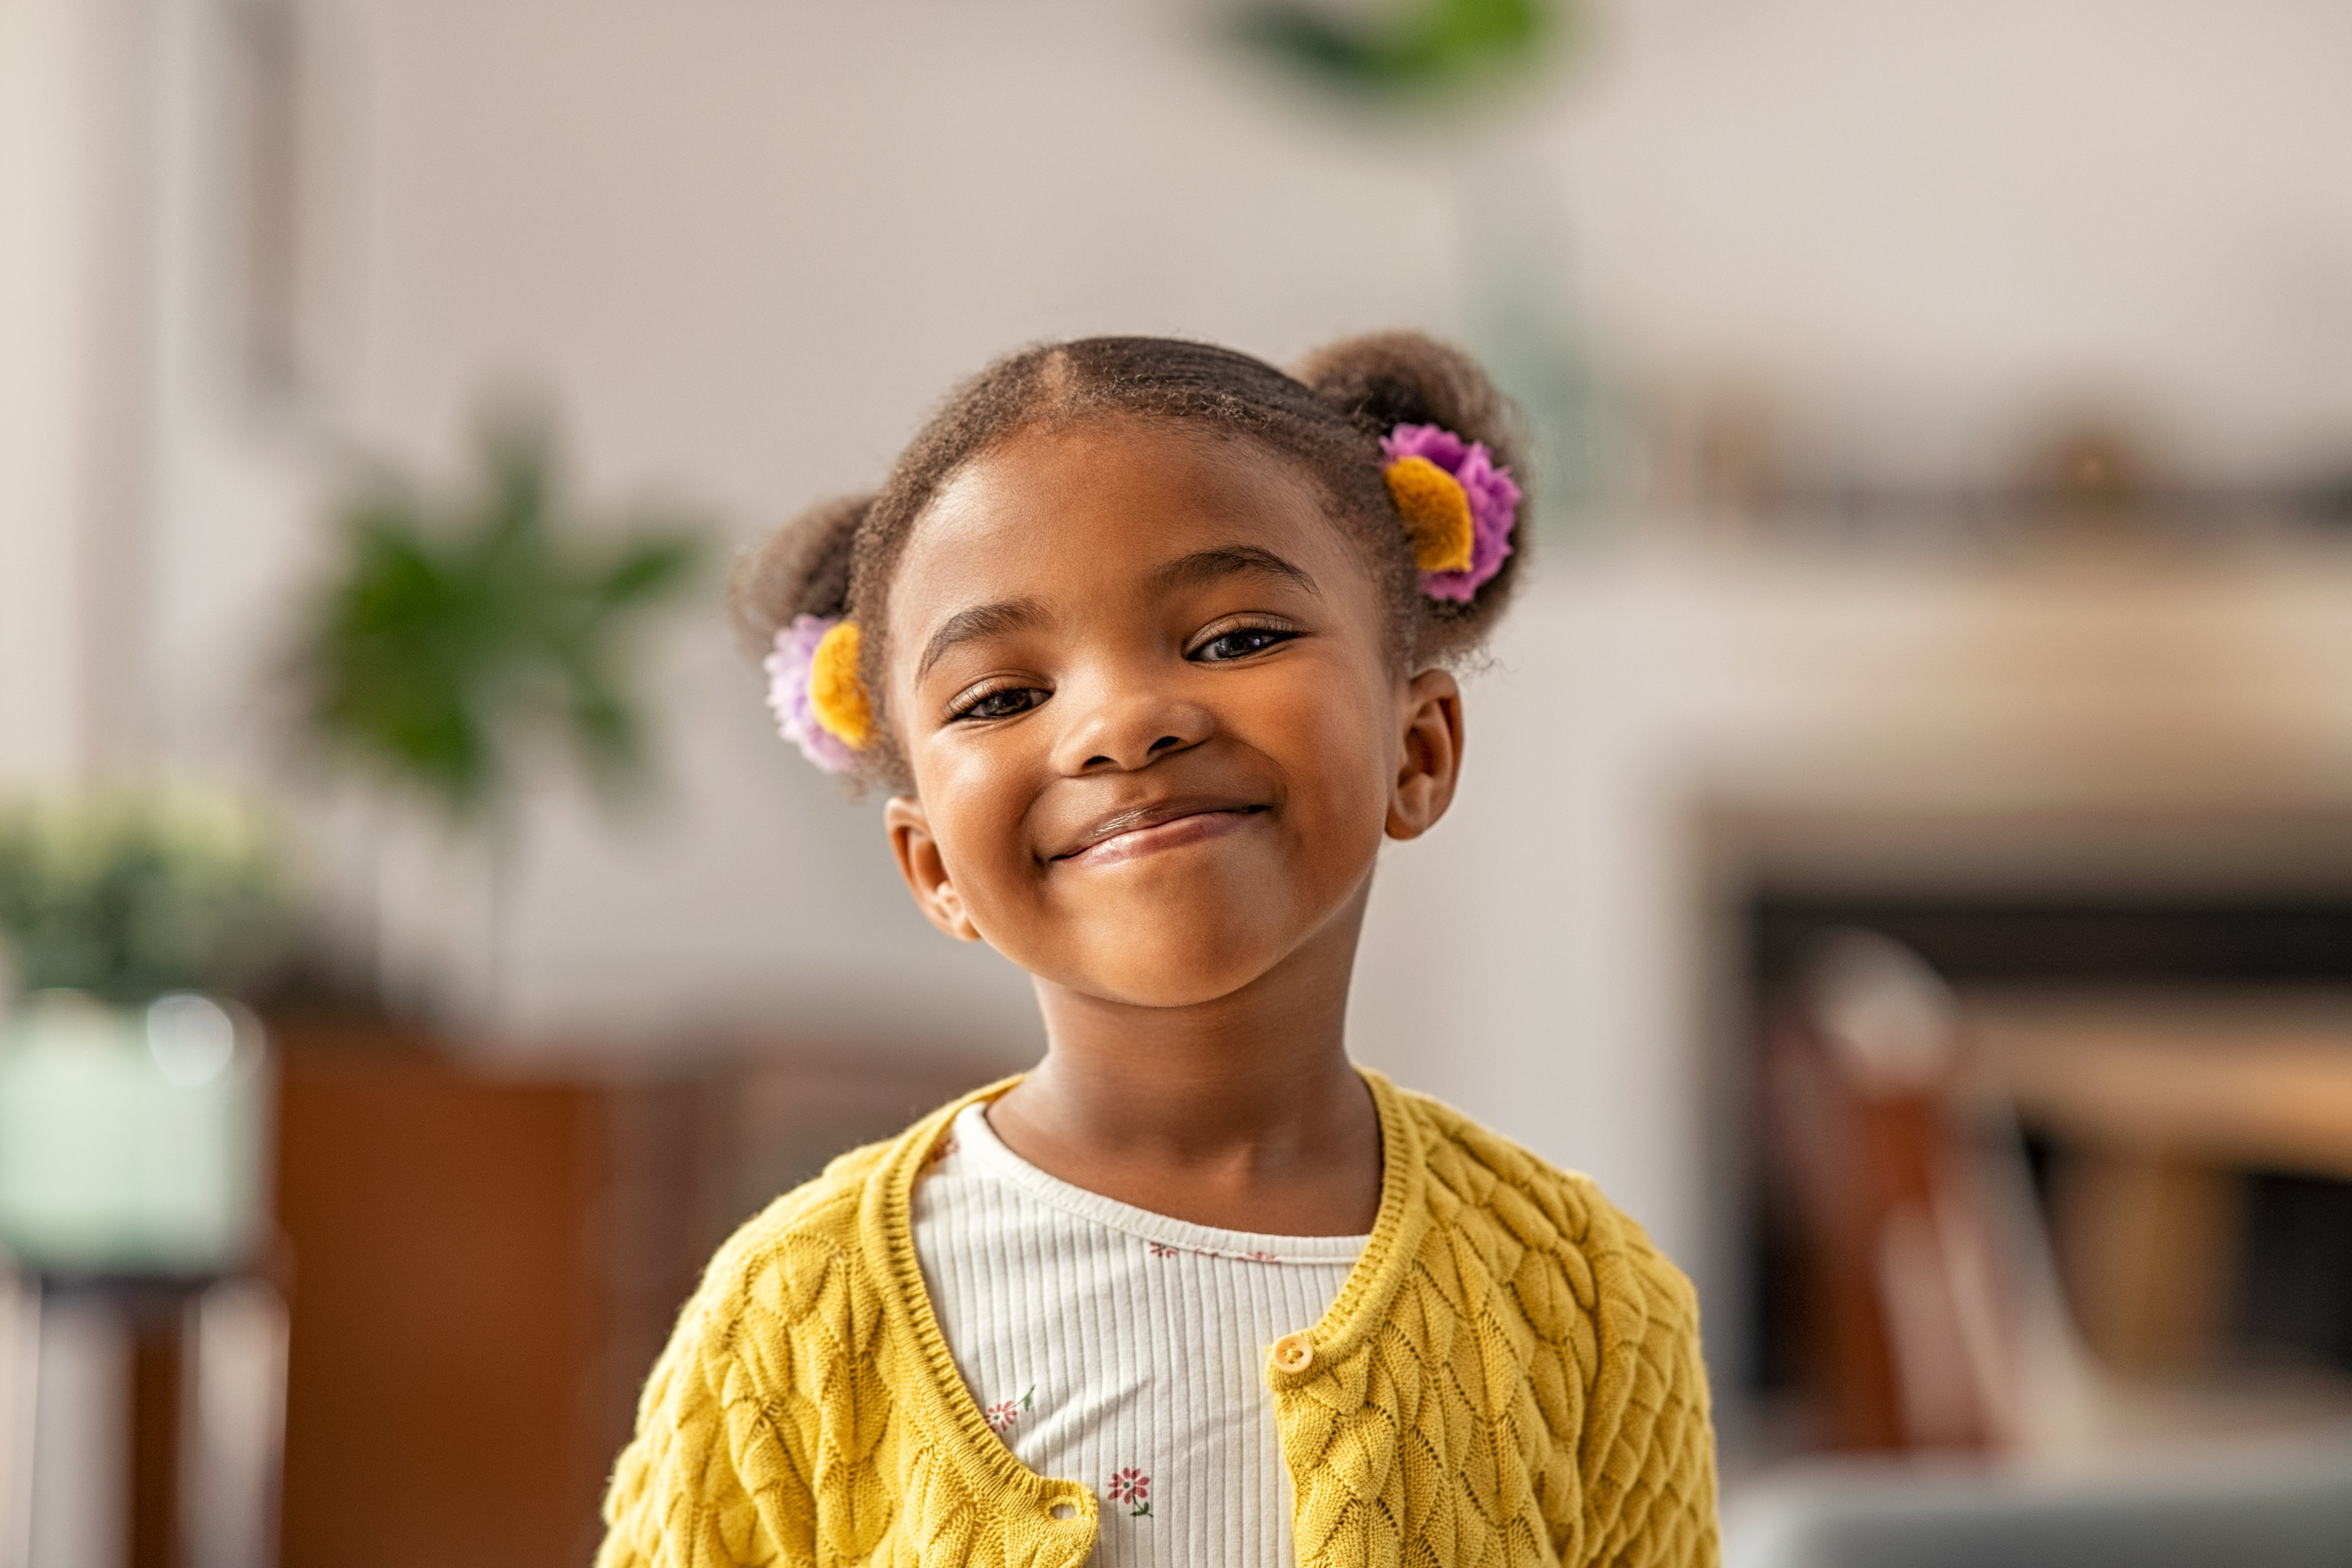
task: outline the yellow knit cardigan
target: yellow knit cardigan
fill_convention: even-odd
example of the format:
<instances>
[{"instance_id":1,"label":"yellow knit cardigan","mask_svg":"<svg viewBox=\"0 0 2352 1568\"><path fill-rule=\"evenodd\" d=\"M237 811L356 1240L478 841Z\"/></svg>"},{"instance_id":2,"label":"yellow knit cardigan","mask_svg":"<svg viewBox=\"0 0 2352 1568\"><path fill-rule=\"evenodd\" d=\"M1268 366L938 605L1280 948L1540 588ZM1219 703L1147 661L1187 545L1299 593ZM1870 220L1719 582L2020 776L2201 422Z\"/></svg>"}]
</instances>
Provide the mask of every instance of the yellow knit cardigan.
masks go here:
<instances>
[{"instance_id":1,"label":"yellow knit cardigan","mask_svg":"<svg viewBox=\"0 0 2352 1568\"><path fill-rule=\"evenodd\" d=\"M1685 1279L1583 1176L1561 1173L1442 1105L1367 1072L1383 1131L1382 1199L1368 1246L1327 1315L1267 1360L1281 1450L1295 1489L1294 1534L1298 1568L1498 1568L1518 1564L1703 1568L1717 1563L1713 1446L1693 1294ZM893 1141L851 1152L745 1226L717 1255L644 1390L635 1437L618 1459L598 1568L718 1568L721 1565L1078 1568L1097 1540L1097 1501L1087 1483L1032 1473L996 1438L960 1377L925 1293L910 1231L909 1193L959 1109L1010 1089L1012 1079L940 1110Z\"/></svg>"}]
</instances>

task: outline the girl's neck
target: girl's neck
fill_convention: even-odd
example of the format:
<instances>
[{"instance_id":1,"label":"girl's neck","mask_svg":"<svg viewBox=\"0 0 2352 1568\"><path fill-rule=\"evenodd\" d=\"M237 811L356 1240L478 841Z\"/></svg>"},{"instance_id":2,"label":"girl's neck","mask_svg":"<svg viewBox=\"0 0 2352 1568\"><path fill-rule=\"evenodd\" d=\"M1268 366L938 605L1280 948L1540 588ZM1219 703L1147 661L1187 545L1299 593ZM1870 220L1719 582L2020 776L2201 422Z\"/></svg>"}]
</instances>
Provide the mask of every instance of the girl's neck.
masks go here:
<instances>
[{"instance_id":1,"label":"girl's neck","mask_svg":"<svg viewBox=\"0 0 2352 1568\"><path fill-rule=\"evenodd\" d=\"M1368 1232L1378 1207L1381 1173L1378 1117L1368 1089L1345 1057L1344 1026L1348 984L1365 900L1360 893L1325 930L1249 987L1211 1002L1181 1008L1136 1007L1038 984L1050 1044L1042 1065L989 1109L991 1126L1017 1155L1072 1184L1154 1212L1203 1225L1269 1235L1351 1235Z\"/></svg>"}]
</instances>

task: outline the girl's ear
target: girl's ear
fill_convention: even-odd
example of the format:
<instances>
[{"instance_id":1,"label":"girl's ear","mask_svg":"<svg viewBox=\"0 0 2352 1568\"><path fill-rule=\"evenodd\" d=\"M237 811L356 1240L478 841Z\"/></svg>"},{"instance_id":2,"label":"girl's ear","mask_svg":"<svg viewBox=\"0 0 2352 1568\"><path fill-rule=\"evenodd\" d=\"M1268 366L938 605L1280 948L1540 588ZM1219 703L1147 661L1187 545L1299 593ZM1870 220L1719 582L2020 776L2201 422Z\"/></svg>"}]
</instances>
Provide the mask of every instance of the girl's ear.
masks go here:
<instances>
[{"instance_id":1,"label":"girl's ear","mask_svg":"<svg viewBox=\"0 0 2352 1568\"><path fill-rule=\"evenodd\" d=\"M1385 831L1391 839L1409 840L1421 836L1440 819L1450 804L1458 780L1464 737L1460 694L1454 677L1444 669L1432 669L1413 678L1405 687L1400 708L1403 725L1402 752L1386 817Z\"/></svg>"},{"instance_id":2,"label":"girl's ear","mask_svg":"<svg viewBox=\"0 0 2352 1568\"><path fill-rule=\"evenodd\" d=\"M981 934L971 921L949 874L920 802L915 797L897 795L886 804L885 825L900 870L920 910L939 930L961 942L979 941Z\"/></svg>"}]
</instances>

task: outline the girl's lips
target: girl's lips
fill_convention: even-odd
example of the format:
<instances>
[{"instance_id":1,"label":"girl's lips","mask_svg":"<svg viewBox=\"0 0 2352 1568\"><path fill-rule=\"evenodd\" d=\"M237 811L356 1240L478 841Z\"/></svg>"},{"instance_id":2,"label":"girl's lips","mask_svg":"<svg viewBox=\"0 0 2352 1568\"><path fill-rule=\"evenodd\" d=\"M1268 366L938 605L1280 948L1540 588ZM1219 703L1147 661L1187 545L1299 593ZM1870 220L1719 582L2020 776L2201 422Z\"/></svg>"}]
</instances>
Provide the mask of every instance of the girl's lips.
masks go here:
<instances>
[{"instance_id":1,"label":"girl's lips","mask_svg":"<svg viewBox=\"0 0 2352 1568\"><path fill-rule=\"evenodd\" d=\"M1203 810L1124 832L1099 841L1076 853L1059 858L1067 863L1097 868L1114 865L1163 850L1202 842L1237 831L1263 808L1245 807Z\"/></svg>"}]
</instances>

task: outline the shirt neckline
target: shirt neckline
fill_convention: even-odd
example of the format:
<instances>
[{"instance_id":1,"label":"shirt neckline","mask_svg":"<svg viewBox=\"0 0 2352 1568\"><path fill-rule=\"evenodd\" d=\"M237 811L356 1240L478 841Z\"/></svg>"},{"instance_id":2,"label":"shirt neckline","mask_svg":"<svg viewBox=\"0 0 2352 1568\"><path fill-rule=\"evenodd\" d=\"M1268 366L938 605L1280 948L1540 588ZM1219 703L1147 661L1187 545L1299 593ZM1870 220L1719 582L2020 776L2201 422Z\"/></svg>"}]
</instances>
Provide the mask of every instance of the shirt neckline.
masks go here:
<instances>
[{"instance_id":1,"label":"shirt neckline","mask_svg":"<svg viewBox=\"0 0 2352 1568\"><path fill-rule=\"evenodd\" d=\"M929 1372L915 1373L907 1391L925 1428L958 1434L943 1447L950 1464L978 1486L993 1486L1055 1514L1053 1526L1090 1545L1099 1527L1100 1507L1090 1485L1040 1476L1021 1463L990 1426L962 1380L934 1313L913 1241L909 1210L913 1186L964 1105L1000 1099L1026 1075L1015 1075L973 1091L926 1117L882 1151L879 1165L865 1176L857 1201L856 1246L884 1285L877 1292L886 1335L913 1352ZM1316 1352L1309 1368L1294 1372L1268 1363L1265 1378L1276 1393L1329 1383L1322 1394L1338 1409L1360 1403L1367 1373L1360 1352L1397 1300L1432 1224L1424 1132L1402 1095L1382 1074L1360 1065L1355 1068L1371 1089L1382 1124L1382 1200L1370 1240L1321 1320L1306 1333Z\"/></svg>"},{"instance_id":2,"label":"shirt neckline","mask_svg":"<svg viewBox=\"0 0 2352 1568\"><path fill-rule=\"evenodd\" d=\"M1004 1144L987 1121L985 1101L974 1101L959 1110L950 1125L958 1152L977 1175L1010 1184L1036 1200L1090 1223L1129 1235L1160 1248L1259 1265L1344 1266L1354 1265L1370 1240L1370 1233L1349 1236L1288 1236L1245 1232L1200 1225L1138 1207L1070 1184L1028 1163Z\"/></svg>"}]
</instances>

